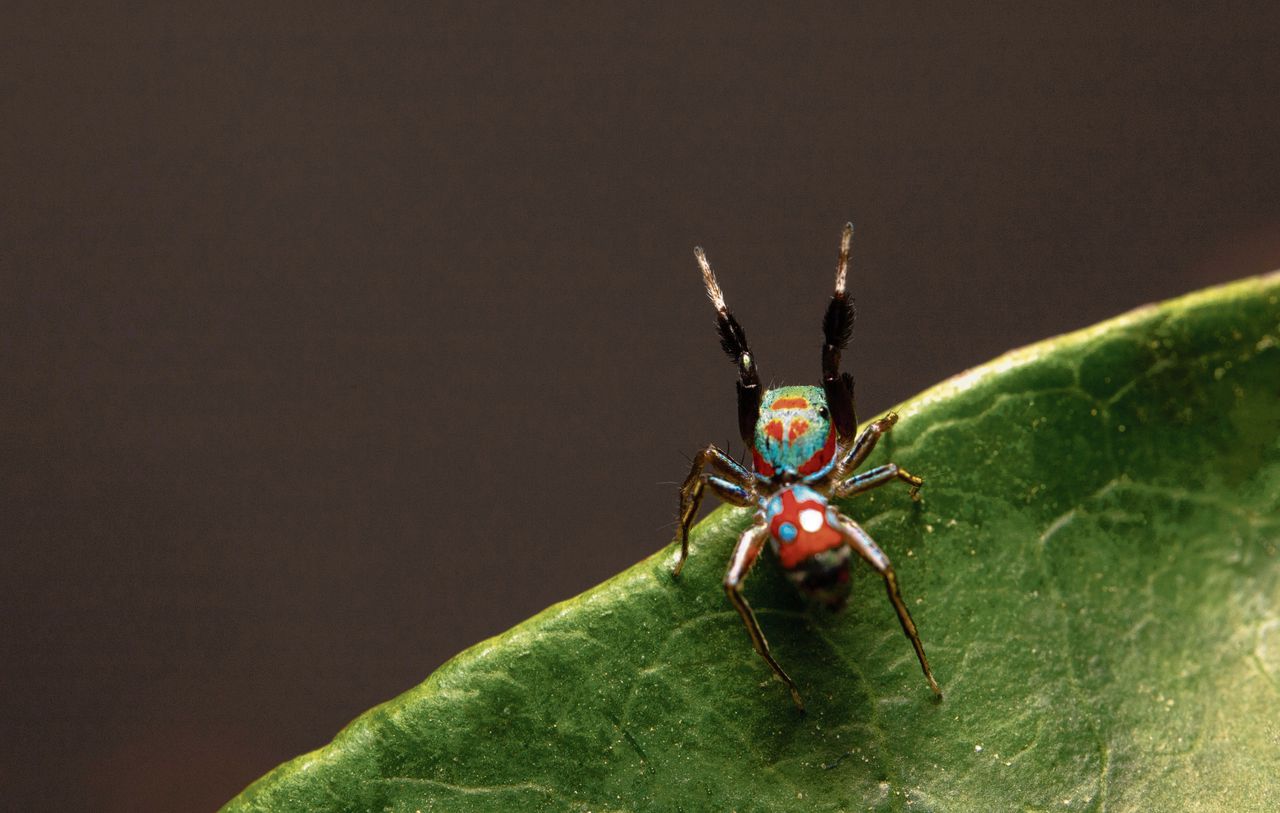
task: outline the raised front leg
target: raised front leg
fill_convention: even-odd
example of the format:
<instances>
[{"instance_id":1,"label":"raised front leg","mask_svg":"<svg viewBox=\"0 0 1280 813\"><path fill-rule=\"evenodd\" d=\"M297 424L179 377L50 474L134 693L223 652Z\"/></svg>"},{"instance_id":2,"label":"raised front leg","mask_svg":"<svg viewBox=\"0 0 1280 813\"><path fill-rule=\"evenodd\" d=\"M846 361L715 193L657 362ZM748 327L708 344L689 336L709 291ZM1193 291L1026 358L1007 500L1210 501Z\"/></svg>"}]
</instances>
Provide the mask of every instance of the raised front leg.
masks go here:
<instances>
[{"instance_id":1,"label":"raised front leg","mask_svg":"<svg viewBox=\"0 0 1280 813\"><path fill-rule=\"evenodd\" d=\"M834 490L835 495L839 497L846 497L864 492L896 480L900 480L911 486L910 495L913 499L919 499L919 490L923 483L923 478L912 474L900 468L897 464L889 463L851 477L837 484Z\"/></svg>"},{"instance_id":2,"label":"raised front leg","mask_svg":"<svg viewBox=\"0 0 1280 813\"><path fill-rule=\"evenodd\" d=\"M708 485L724 500L738 506L754 505L755 498L753 477L750 472L722 450L714 445L709 445L695 456L689 474L680 489L679 525L676 538L681 544L681 553L673 574L679 576L688 555L688 530L700 506L705 489ZM709 465L724 473L726 478L705 474L704 469Z\"/></svg>"},{"instance_id":3,"label":"raised front leg","mask_svg":"<svg viewBox=\"0 0 1280 813\"><path fill-rule=\"evenodd\" d=\"M904 632L911 642L919 660L923 672L932 690L938 699L942 698L942 693L932 673L915 625L900 593L893 567L889 559L866 532L851 519L839 514L838 517L842 533L848 543L874 568L883 576L889 598L895 609Z\"/></svg>"},{"instance_id":4,"label":"raised front leg","mask_svg":"<svg viewBox=\"0 0 1280 813\"><path fill-rule=\"evenodd\" d=\"M768 526L762 522L744 531L734 550L732 560L724 580L724 589L729 599L737 611L746 627L753 646L757 652L768 664L775 674L789 689L795 706L803 713L805 709L796 685L774 658L764 635L751 608L742 594L742 583L758 556L768 536Z\"/></svg>"},{"instance_id":5,"label":"raised front leg","mask_svg":"<svg viewBox=\"0 0 1280 813\"><path fill-rule=\"evenodd\" d=\"M853 228L852 223L846 223L842 234L833 295L823 320L824 341L822 355L823 386L831 418L840 446L847 445L858 429L854 399L854 382L851 374L839 372L841 355L851 338L854 318L853 302L846 292L849 255Z\"/></svg>"}]
</instances>

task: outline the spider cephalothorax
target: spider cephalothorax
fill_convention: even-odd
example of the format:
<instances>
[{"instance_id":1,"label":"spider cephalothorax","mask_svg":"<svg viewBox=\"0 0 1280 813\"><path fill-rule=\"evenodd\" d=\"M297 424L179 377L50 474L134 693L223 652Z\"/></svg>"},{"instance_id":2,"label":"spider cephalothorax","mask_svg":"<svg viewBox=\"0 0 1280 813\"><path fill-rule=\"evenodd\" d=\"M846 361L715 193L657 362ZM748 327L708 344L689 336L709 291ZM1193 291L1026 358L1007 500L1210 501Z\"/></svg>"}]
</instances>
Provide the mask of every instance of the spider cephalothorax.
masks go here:
<instances>
[{"instance_id":1,"label":"spider cephalothorax","mask_svg":"<svg viewBox=\"0 0 1280 813\"><path fill-rule=\"evenodd\" d=\"M707 486L731 504L756 508L755 523L740 536L723 583L727 594L745 624L755 649L789 689L798 709L804 708L797 686L776 661L742 590L742 582L768 540L790 581L813 600L837 610L848 600L850 555L855 551L883 576L890 599L933 692L941 697L910 614L902 599L891 562L864 530L830 503L832 498L851 496L896 480L909 484L915 498L923 480L890 463L850 476L868 457L880 436L891 429L898 417L892 412L857 433L851 375L839 371L840 355L852 335L853 309L845 290L852 225L846 224L842 237L834 292L823 321L822 385L761 389L757 366L743 330L728 309L715 276L701 248L695 249L708 295L715 306L722 348L738 368L738 414L740 435L752 451L753 469L749 470L713 444L700 451L680 492L680 555L674 571L678 576L688 555L688 531ZM704 473L708 464L720 474Z\"/></svg>"},{"instance_id":2,"label":"spider cephalothorax","mask_svg":"<svg viewBox=\"0 0 1280 813\"><path fill-rule=\"evenodd\" d=\"M821 388L811 386L788 386L765 391L753 439L753 459L756 472L765 476L787 474L794 477L811 476L828 467L834 456L836 437Z\"/></svg>"}]
</instances>

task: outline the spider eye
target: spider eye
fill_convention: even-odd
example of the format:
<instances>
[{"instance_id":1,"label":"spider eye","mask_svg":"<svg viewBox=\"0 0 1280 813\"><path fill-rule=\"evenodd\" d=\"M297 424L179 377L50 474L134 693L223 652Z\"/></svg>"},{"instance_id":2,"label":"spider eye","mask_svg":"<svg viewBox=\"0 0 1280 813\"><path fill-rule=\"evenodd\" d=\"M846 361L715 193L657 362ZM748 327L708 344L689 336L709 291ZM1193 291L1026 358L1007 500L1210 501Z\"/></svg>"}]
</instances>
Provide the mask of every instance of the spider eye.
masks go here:
<instances>
[{"instance_id":1,"label":"spider eye","mask_svg":"<svg viewBox=\"0 0 1280 813\"><path fill-rule=\"evenodd\" d=\"M824 419L829 419L829 413L828 409L824 406L818 406L817 412L820 417Z\"/></svg>"}]
</instances>

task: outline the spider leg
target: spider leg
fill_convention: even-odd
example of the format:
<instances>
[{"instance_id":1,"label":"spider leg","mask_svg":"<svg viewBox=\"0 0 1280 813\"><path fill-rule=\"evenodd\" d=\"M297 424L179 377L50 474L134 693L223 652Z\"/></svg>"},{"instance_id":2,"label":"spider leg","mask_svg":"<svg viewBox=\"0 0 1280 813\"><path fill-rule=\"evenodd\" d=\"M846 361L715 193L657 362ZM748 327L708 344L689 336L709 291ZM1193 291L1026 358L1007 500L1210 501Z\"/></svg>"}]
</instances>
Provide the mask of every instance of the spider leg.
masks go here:
<instances>
[{"instance_id":1,"label":"spider leg","mask_svg":"<svg viewBox=\"0 0 1280 813\"><path fill-rule=\"evenodd\" d=\"M842 230L841 245L833 294L823 320L824 341L822 355L823 386L831 416L841 446L852 438L858 427L854 402L854 382L851 375L840 372L841 355L851 338L854 318L853 302L846 291L849 254L853 228L852 223L847 223Z\"/></svg>"},{"instance_id":2,"label":"spider leg","mask_svg":"<svg viewBox=\"0 0 1280 813\"><path fill-rule=\"evenodd\" d=\"M942 692L932 673L915 625L900 593L895 573L891 562L870 536L855 522L841 514L837 514L843 535L848 543L874 568L881 574L884 579L888 596L896 611L904 632L911 642L930 687L938 699L942 699Z\"/></svg>"},{"instance_id":3,"label":"spider leg","mask_svg":"<svg viewBox=\"0 0 1280 813\"><path fill-rule=\"evenodd\" d=\"M898 414L890 412L882 418L869 424L857 438L838 464L837 471L841 473L854 470L860 466L871 453L881 436L889 432L898 420Z\"/></svg>"},{"instance_id":4,"label":"spider leg","mask_svg":"<svg viewBox=\"0 0 1280 813\"><path fill-rule=\"evenodd\" d=\"M717 311L717 325L722 349L739 369L739 380L736 384L740 435L746 444L751 445L759 415L762 390L758 370L744 331L728 308L714 273L701 247L695 247L695 256L700 267L706 291Z\"/></svg>"},{"instance_id":5,"label":"spider leg","mask_svg":"<svg viewBox=\"0 0 1280 813\"><path fill-rule=\"evenodd\" d=\"M894 480L901 480L911 486L910 494L913 499L919 499L919 490L923 483L923 478L909 473L894 463L890 463L872 469L839 482L833 492L839 497L845 497L864 492L883 485Z\"/></svg>"},{"instance_id":6,"label":"spider leg","mask_svg":"<svg viewBox=\"0 0 1280 813\"><path fill-rule=\"evenodd\" d=\"M708 484L724 500L738 506L754 505L755 499L752 474L725 452L714 445L709 445L695 456L690 472L680 489L679 526L676 539L681 542L681 554L673 574L678 576L688 555L688 530L700 506L705 488ZM708 465L725 474L725 478L704 474L704 470Z\"/></svg>"},{"instance_id":7,"label":"spider leg","mask_svg":"<svg viewBox=\"0 0 1280 813\"><path fill-rule=\"evenodd\" d=\"M793 701L801 713L805 712L804 704L796 685L774 658L764 635L750 606L742 594L742 583L756 560L768 536L768 526L762 522L749 528L742 534L734 550L730 565L724 579L724 589L729 599L737 611L746 627L755 650L768 664L778 678L789 688Z\"/></svg>"}]
</instances>

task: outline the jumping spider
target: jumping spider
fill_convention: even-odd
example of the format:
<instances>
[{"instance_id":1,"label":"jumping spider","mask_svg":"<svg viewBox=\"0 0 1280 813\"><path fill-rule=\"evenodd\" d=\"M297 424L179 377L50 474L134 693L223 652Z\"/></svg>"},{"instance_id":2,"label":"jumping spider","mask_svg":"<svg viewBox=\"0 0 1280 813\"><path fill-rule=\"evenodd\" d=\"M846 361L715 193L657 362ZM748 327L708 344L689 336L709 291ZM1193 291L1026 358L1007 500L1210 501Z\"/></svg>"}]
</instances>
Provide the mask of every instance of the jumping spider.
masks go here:
<instances>
[{"instance_id":1,"label":"jumping spider","mask_svg":"<svg viewBox=\"0 0 1280 813\"><path fill-rule=\"evenodd\" d=\"M852 224L843 229L834 292L823 321L822 386L787 386L764 390L743 330L729 310L712 269L701 247L695 249L707 292L716 309L721 346L738 368L737 392L739 433L753 454L751 471L713 444L699 452L680 491L679 541L681 550L673 575L678 576L688 556L688 531L707 487L732 505L756 508L755 521L738 540L722 585L745 625L755 649L789 690L795 704L803 713L804 705L796 684L775 660L753 612L742 593L743 582L767 540L771 544L789 580L812 599L835 610L843 607L848 598L851 553L856 552L880 573L906 636L910 639L930 688L941 698L913 620L901 596L892 564L866 531L836 508L830 500L855 495L896 480L909 484L914 499L924 480L891 462L850 476L867 458L878 441L898 420L892 411L857 435L852 376L839 371L840 355L851 337L854 310L845 289ZM718 474L704 473L709 464Z\"/></svg>"}]
</instances>

